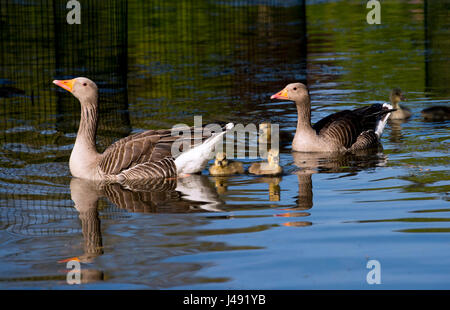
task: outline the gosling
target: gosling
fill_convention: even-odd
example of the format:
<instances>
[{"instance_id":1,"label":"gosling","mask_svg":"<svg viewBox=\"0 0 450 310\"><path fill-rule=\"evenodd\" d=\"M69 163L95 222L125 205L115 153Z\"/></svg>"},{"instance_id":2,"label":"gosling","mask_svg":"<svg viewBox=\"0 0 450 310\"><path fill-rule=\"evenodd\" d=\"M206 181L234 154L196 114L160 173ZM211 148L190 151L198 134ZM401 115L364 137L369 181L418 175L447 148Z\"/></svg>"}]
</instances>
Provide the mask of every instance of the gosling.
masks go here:
<instances>
[{"instance_id":1,"label":"gosling","mask_svg":"<svg viewBox=\"0 0 450 310\"><path fill-rule=\"evenodd\" d=\"M411 117L412 113L410 109L398 103L405 99L400 89L396 88L393 88L390 94L390 101L393 107L397 111L393 111L390 116L390 119L398 120L407 119Z\"/></svg>"},{"instance_id":2,"label":"gosling","mask_svg":"<svg viewBox=\"0 0 450 310\"><path fill-rule=\"evenodd\" d=\"M279 151L275 149L271 149L268 153L267 158L267 162L263 162L255 163L252 164L249 169L249 173L257 175L273 175L271 176L279 175L281 174L283 170L281 166L279 164Z\"/></svg>"},{"instance_id":3,"label":"gosling","mask_svg":"<svg viewBox=\"0 0 450 310\"><path fill-rule=\"evenodd\" d=\"M261 144L271 144L272 140L272 124L268 122L264 122L264 123L259 124L259 133L258 142ZM291 143L294 136L291 133L283 131L276 131L278 132L278 136L279 144L283 146L284 146Z\"/></svg>"},{"instance_id":4,"label":"gosling","mask_svg":"<svg viewBox=\"0 0 450 310\"><path fill-rule=\"evenodd\" d=\"M427 121L440 121L449 120L450 118L450 107L444 106L434 106L425 109L421 111L422 117Z\"/></svg>"},{"instance_id":5,"label":"gosling","mask_svg":"<svg viewBox=\"0 0 450 310\"><path fill-rule=\"evenodd\" d=\"M227 176L235 174L243 174L244 172L243 164L240 162L234 161L230 161L226 159L226 154L223 152L217 152L214 164L209 169L210 175L215 176Z\"/></svg>"}]
</instances>

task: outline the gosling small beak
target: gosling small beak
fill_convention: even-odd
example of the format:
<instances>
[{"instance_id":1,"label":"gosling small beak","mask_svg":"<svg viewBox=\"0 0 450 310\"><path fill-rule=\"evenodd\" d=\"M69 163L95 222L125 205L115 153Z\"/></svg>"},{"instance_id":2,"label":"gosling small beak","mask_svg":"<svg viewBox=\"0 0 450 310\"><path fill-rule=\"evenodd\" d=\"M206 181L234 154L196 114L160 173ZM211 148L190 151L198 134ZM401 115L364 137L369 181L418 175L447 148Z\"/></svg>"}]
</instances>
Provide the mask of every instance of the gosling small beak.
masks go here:
<instances>
[{"instance_id":1,"label":"gosling small beak","mask_svg":"<svg viewBox=\"0 0 450 310\"><path fill-rule=\"evenodd\" d=\"M71 79L73 80L55 80L52 82L56 85L61 87L70 92L72 92L75 79Z\"/></svg>"},{"instance_id":2,"label":"gosling small beak","mask_svg":"<svg viewBox=\"0 0 450 310\"><path fill-rule=\"evenodd\" d=\"M271 99L289 99L287 92L286 88L285 90L284 88L283 90L271 96Z\"/></svg>"},{"instance_id":3,"label":"gosling small beak","mask_svg":"<svg viewBox=\"0 0 450 310\"><path fill-rule=\"evenodd\" d=\"M406 99L406 97L402 94L401 96L400 94L400 99L403 101L407 100Z\"/></svg>"}]
</instances>

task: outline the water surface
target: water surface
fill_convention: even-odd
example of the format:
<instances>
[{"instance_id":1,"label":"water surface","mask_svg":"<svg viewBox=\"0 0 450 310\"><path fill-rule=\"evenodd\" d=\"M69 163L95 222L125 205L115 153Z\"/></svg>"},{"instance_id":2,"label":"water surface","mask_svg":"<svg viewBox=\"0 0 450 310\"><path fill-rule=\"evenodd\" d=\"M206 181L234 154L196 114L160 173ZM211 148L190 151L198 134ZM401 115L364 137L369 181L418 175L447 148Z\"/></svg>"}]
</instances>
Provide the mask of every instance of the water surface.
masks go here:
<instances>
[{"instance_id":1,"label":"water surface","mask_svg":"<svg viewBox=\"0 0 450 310\"><path fill-rule=\"evenodd\" d=\"M365 4L360 1L223 1L155 1L148 5L137 1L85 1L81 26L65 24L65 1L4 1L0 5L1 44L0 114L0 288L61 289L447 289L450 284L449 200L450 178L448 168L449 122L423 122L419 111L429 106L449 104L449 30L448 5L443 1L382 1L382 25L367 25ZM105 186L72 178L67 165L79 122L79 103L69 94L51 84L52 79L88 75L100 87L101 109L98 139L99 152L114 141L129 134L153 128L168 128L177 123L193 124L193 115L202 115L203 122L232 121L239 124L279 123L282 131L294 132L297 111L291 102L272 102L269 97L290 82L301 81L310 87L314 122L333 112L388 100L390 88L400 87L407 98L406 104L414 113L407 122L390 122L382 136L383 151L329 158L318 155L292 153L289 144L280 152L284 175L274 178L241 175L223 178L210 177L206 168L201 175L174 182L157 182L132 190L115 185ZM77 256L82 262L83 284L69 286L66 282L66 265L58 261ZM382 285L369 285L366 280L368 260L380 261ZM256 159L243 159L246 168Z\"/></svg>"}]
</instances>

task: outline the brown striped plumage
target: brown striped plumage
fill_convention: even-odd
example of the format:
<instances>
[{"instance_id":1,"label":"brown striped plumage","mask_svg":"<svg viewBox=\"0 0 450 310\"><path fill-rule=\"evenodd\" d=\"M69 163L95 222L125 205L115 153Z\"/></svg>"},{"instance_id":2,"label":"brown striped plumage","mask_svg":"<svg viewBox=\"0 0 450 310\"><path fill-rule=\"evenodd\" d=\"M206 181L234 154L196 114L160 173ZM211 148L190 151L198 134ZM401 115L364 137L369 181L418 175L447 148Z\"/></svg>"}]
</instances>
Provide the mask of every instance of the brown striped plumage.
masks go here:
<instances>
[{"instance_id":1,"label":"brown striped plumage","mask_svg":"<svg viewBox=\"0 0 450 310\"><path fill-rule=\"evenodd\" d=\"M281 91L270 98L275 99L285 99L295 101L297 106L298 116L297 128L292 147L293 151L308 152L341 152L359 150L373 147L378 145L380 136L389 115L392 110L389 105L375 104L351 110L345 110L330 115L320 120L313 126L311 126L311 108L309 92L306 86L301 83L294 83L288 85Z\"/></svg>"},{"instance_id":2,"label":"brown striped plumage","mask_svg":"<svg viewBox=\"0 0 450 310\"><path fill-rule=\"evenodd\" d=\"M177 174L176 168L173 157L166 157L158 161L149 161L137 164L125 170L121 171L118 175L119 181L138 179L161 178L168 178L175 177Z\"/></svg>"},{"instance_id":3,"label":"brown striped plumage","mask_svg":"<svg viewBox=\"0 0 450 310\"><path fill-rule=\"evenodd\" d=\"M142 133L135 134L131 136L122 139L113 144L105 150L101 157L99 164L99 167L103 173L116 175L125 170L127 170L141 164L158 162L167 157L171 156L171 145L179 136L171 136L170 130L150 130Z\"/></svg>"},{"instance_id":4,"label":"brown striped plumage","mask_svg":"<svg viewBox=\"0 0 450 310\"><path fill-rule=\"evenodd\" d=\"M384 109L381 104L373 104L373 105L355 109L353 110L345 110L330 115L322 119L312 126L318 135L341 144L346 148L352 150L357 150L367 148L378 145L378 138L375 132L375 130L377 123L382 116L389 113L389 109Z\"/></svg>"}]
</instances>

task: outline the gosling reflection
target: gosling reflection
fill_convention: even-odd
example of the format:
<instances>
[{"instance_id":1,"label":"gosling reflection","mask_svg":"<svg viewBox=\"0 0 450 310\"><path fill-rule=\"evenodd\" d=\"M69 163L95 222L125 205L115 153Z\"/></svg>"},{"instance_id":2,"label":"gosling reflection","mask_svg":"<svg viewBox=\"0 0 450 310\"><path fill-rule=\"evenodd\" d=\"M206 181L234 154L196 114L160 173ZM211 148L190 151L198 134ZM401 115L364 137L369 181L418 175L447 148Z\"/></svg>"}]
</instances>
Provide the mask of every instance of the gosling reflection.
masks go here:
<instances>
[{"instance_id":1,"label":"gosling reflection","mask_svg":"<svg viewBox=\"0 0 450 310\"><path fill-rule=\"evenodd\" d=\"M268 189L269 201L280 201L281 196L280 183L283 178L278 176L276 177L260 177L251 180L251 183L268 183ZM229 181L232 177L226 176L221 176L219 177L215 176L211 177L215 184L216 189L218 194L223 195L227 194L228 191Z\"/></svg>"},{"instance_id":2,"label":"gosling reflection","mask_svg":"<svg viewBox=\"0 0 450 310\"><path fill-rule=\"evenodd\" d=\"M280 201L281 191L280 186L281 178L277 177L278 178L268 178L270 179L266 182L269 183L269 200L272 201Z\"/></svg>"},{"instance_id":3,"label":"gosling reflection","mask_svg":"<svg viewBox=\"0 0 450 310\"><path fill-rule=\"evenodd\" d=\"M280 182L282 181L282 177L278 176L276 177L260 177L256 179L257 184L258 183L264 183L268 184L268 187L269 201L280 201L281 195Z\"/></svg>"},{"instance_id":4,"label":"gosling reflection","mask_svg":"<svg viewBox=\"0 0 450 310\"><path fill-rule=\"evenodd\" d=\"M225 195L228 190L229 182L228 184L229 177L223 176L219 177L215 176L213 179L215 183L215 187L219 195Z\"/></svg>"},{"instance_id":5,"label":"gosling reflection","mask_svg":"<svg viewBox=\"0 0 450 310\"><path fill-rule=\"evenodd\" d=\"M388 139L392 142L394 143L398 143L402 142L403 139L402 128L403 123L407 122L407 120L401 119L389 119L390 129L391 127L391 133Z\"/></svg>"}]
</instances>

